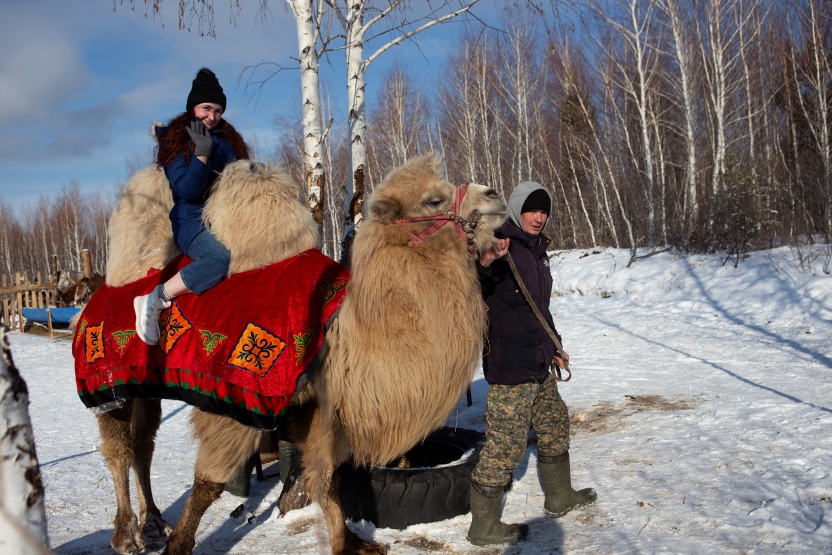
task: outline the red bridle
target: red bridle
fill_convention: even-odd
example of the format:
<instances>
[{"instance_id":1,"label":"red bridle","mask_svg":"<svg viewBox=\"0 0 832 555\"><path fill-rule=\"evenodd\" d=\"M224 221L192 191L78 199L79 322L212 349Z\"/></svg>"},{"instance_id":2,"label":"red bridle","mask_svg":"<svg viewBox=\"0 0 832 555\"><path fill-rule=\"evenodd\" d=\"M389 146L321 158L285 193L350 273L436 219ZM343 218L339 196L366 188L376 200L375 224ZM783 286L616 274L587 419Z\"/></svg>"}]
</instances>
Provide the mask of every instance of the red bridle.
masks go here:
<instances>
[{"instance_id":1,"label":"red bridle","mask_svg":"<svg viewBox=\"0 0 832 555\"><path fill-rule=\"evenodd\" d=\"M468 236L463 226L474 227L470 223L459 215L462 203L469 186L467 184L456 188L455 200L452 208L447 213L440 215L399 219L395 221L416 243L425 243L424 239L439 229L447 223L451 222L461 239L467 244L472 243L472 238ZM406 228L403 224L413 222L422 222L425 221L434 221L435 223L427 228L417 235Z\"/></svg>"}]
</instances>

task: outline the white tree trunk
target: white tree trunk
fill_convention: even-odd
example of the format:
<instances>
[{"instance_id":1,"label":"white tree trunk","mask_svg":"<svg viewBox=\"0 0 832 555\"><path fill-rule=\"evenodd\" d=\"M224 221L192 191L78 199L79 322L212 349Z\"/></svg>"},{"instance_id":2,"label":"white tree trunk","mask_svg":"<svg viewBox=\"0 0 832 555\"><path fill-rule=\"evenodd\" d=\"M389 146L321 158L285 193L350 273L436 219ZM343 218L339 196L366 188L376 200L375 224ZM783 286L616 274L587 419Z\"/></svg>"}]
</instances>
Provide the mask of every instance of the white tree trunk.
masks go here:
<instances>
[{"instance_id":1,"label":"white tree trunk","mask_svg":"<svg viewBox=\"0 0 832 555\"><path fill-rule=\"evenodd\" d=\"M323 225L324 188L325 184L323 142L319 77L319 64L317 48L318 35L314 15L313 0L286 0L296 20L301 81L303 138L303 148L307 194L307 206L321 229Z\"/></svg>"},{"instance_id":2,"label":"white tree trunk","mask_svg":"<svg viewBox=\"0 0 832 555\"><path fill-rule=\"evenodd\" d=\"M648 92L651 85L648 73L650 69L648 34L651 20L653 6L651 1L642 21L641 22L638 0L630 0L629 5L632 28L627 41L631 41L632 52L635 56L638 77L637 98L637 106L639 117L639 128L641 133L643 160L643 169L646 179L646 196L648 208L648 246L655 247L655 184L653 154L650 139L648 108Z\"/></svg>"},{"instance_id":3,"label":"white tree trunk","mask_svg":"<svg viewBox=\"0 0 832 555\"><path fill-rule=\"evenodd\" d=\"M0 328L0 415L0 553L28 555L46 553L49 543L40 470L35 451L35 443L28 410L29 401L27 387L13 364L4 331Z\"/></svg>"},{"instance_id":4,"label":"white tree trunk","mask_svg":"<svg viewBox=\"0 0 832 555\"><path fill-rule=\"evenodd\" d=\"M541 110L544 95L539 92L545 89L546 69L539 66L536 57L528 54L537 50L538 41L528 12L524 12L511 18L508 22L506 34L501 37L498 62L502 79L497 80L497 89L505 100L508 121L503 122L502 128L510 135L514 148L513 160L515 165L514 174L517 184L534 176L535 161L533 151L534 138L536 134L532 126L541 119L537 116Z\"/></svg>"},{"instance_id":5,"label":"white tree trunk","mask_svg":"<svg viewBox=\"0 0 832 555\"><path fill-rule=\"evenodd\" d=\"M640 157L629 136L627 114L623 114L615 102L615 95L610 94L610 101L618 113L622 129L633 160L644 179L644 193L647 206L647 222L648 244L652 247L655 243L655 185L653 151L651 144L650 118L648 100L656 58L655 49L649 44L654 6L653 0L617 0L625 5L628 20L626 24L619 22L606 5L599 2L593 4L594 11L619 35L624 51L616 52L613 45L606 44L599 38L595 39L604 54L616 68L616 72L608 71L608 79L634 102L638 116L637 125L642 147Z\"/></svg>"},{"instance_id":6,"label":"white tree trunk","mask_svg":"<svg viewBox=\"0 0 832 555\"><path fill-rule=\"evenodd\" d=\"M822 18L823 14L819 13L820 9L815 0L810 0L802 15L805 36L803 41L805 52L806 67L799 67L792 53L793 70L796 80L797 99L813 138L824 169L822 201L824 205L824 218L827 235L832 233L832 153L830 149L830 129L829 112L832 101L830 97L829 84L832 79L832 62L827 56ZM803 91L801 84L807 84L811 94L807 96Z\"/></svg>"},{"instance_id":7,"label":"white tree trunk","mask_svg":"<svg viewBox=\"0 0 832 555\"><path fill-rule=\"evenodd\" d=\"M363 38L365 30L363 26L363 2L357 2L349 8L347 15L348 26L346 30L347 40L346 54L349 146L349 158L346 195L345 200L345 213L352 215L347 225L351 228L344 233L352 232L360 223L363 218L364 171L366 163L366 124L365 91L366 65L363 54Z\"/></svg>"},{"instance_id":8,"label":"white tree trunk","mask_svg":"<svg viewBox=\"0 0 832 555\"><path fill-rule=\"evenodd\" d=\"M595 233L595 229L587 209L581 189L581 185L578 180L577 169L575 165L573 156L569 145L566 145L567 155L569 161L571 172L581 208L590 232L591 242L594 247L598 244ZM575 247L578 247L577 239L575 236Z\"/></svg>"},{"instance_id":9,"label":"white tree trunk","mask_svg":"<svg viewBox=\"0 0 832 555\"><path fill-rule=\"evenodd\" d=\"M696 184L697 158L694 130L694 101L693 96L694 82L693 61L689 46L690 39L685 30L687 26L682 15L678 0L666 0L662 5L669 19L674 42L674 53L679 69L679 88L685 120L684 139L686 150L686 160L684 209L690 223L694 225L698 218L699 209Z\"/></svg>"},{"instance_id":10,"label":"white tree trunk","mask_svg":"<svg viewBox=\"0 0 832 555\"><path fill-rule=\"evenodd\" d=\"M469 10L479 0L469 0L465 6L453 12L438 17L437 10L428 4L430 14L422 19L427 22L413 29L410 22L393 23L391 32L402 31L398 36L377 49L374 53L365 59L364 54L365 35L370 28L387 17L403 4L405 0L388 0L387 5L379 9L370 20L364 23L364 11L367 0L326 0L341 24L345 32L348 99L349 165L344 203L345 215L344 237L341 260L348 263L351 238L363 218L362 213L364 201L364 179L366 160L366 140L365 80L367 68L382 53L426 29L449 20ZM439 9L450 4L445 1Z\"/></svg>"},{"instance_id":11,"label":"white tree trunk","mask_svg":"<svg viewBox=\"0 0 832 555\"><path fill-rule=\"evenodd\" d=\"M708 28L703 32L698 18L697 26L702 37L700 44L702 50L704 75L706 80L706 94L712 115L713 135L712 139L713 161L711 180L711 192L715 196L721 192L723 181L727 151L727 124L733 119L729 109L729 102L742 82L733 79L739 56L736 46L738 28L746 23L741 20L731 29L729 23L739 0L707 0L708 4L705 11L705 24Z\"/></svg>"}]
</instances>

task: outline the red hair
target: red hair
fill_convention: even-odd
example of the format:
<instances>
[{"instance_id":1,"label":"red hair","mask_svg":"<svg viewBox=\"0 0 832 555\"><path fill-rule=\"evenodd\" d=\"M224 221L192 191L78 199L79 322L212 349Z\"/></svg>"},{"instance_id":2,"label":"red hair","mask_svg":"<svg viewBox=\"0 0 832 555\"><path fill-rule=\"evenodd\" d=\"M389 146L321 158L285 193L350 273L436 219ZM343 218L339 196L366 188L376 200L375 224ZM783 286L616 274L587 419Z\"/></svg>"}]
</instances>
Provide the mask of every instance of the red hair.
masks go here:
<instances>
[{"instance_id":1,"label":"red hair","mask_svg":"<svg viewBox=\"0 0 832 555\"><path fill-rule=\"evenodd\" d=\"M158 142L155 152L155 160L159 169L168 165L180 154L184 152L186 162L190 162L193 142L187 132L187 128L194 117L192 113L184 112L169 121L163 133L158 137ZM238 160L249 159L249 148L237 130L224 119L212 130L212 134L220 134L228 140Z\"/></svg>"}]
</instances>

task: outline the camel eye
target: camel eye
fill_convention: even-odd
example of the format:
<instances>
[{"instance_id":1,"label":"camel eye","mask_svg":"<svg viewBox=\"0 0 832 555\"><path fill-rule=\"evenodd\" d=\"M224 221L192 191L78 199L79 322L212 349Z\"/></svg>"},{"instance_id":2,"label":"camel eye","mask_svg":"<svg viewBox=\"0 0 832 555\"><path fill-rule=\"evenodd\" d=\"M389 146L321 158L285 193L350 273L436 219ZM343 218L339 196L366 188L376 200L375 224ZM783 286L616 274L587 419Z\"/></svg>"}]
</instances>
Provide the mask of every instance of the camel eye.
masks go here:
<instances>
[{"instance_id":1,"label":"camel eye","mask_svg":"<svg viewBox=\"0 0 832 555\"><path fill-rule=\"evenodd\" d=\"M434 208L439 208L443 202L442 199L435 199L431 200L426 203L429 207Z\"/></svg>"}]
</instances>

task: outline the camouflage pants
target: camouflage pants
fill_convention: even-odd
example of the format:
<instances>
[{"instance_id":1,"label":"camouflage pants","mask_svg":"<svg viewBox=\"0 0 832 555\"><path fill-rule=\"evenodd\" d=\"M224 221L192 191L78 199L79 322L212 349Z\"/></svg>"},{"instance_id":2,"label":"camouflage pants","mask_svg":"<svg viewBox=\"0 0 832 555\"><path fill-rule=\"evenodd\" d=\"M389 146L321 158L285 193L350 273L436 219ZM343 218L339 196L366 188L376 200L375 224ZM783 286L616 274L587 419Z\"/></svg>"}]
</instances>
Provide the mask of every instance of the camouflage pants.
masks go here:
<instances>
[{"instance_id":1,"label":"camouflage pants","mask_svg":"<svg viewBox=\"0 0 832 555\"><path fill-rule=\"evenodd\" d=\"M490 384L487 400L486 423L486 437L479 461L471 476L471 480L485 486L505 486L511 481L514 471L524 459L530 425L536 431L538 438L538 453L550 456L561 455L569 450L569 423L568 410L558 391L555 376L551 374L541 383L536 382L514 385Z\"/></svg>"}]
</instances>

